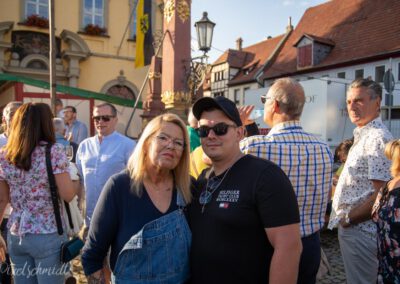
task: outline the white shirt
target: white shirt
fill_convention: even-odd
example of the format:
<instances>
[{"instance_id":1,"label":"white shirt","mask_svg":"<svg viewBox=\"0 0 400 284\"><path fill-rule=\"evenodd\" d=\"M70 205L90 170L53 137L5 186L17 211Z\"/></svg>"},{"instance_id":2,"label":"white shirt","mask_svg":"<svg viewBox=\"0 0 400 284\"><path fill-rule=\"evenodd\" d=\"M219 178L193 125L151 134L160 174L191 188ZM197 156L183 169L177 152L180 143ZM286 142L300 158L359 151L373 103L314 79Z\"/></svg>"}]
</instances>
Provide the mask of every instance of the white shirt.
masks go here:
<instances>
[{"instance_id":1,"label":"white shirt","mask_svg":"<svg viewBox=\"0 0 400 284\"><path fill-rule=\"evenodd\" d=\"M1 135L0 133L0 148L6 145L8 138L5 134L6 133L2 133Z\"/></svg>"},{"instance_id":2,"label":"white shirt","mask_svg":"<svg viewBox=\"0 0 400 284\"><path fill-rule=\"evenodd\" d=\"M380 116L364 126L356 128L353 133L354 137L354 143L350 150L344 167L337 184L332 205L332 211L328 228L332 229L338 225L340 219L353 208L362 203L374 193L375 189L371 180L375 180L386 181L390 179L390 162L384 155L385 144L394 138L383 123ZM376 227L371 220L353 226L364 232L372 238L376 238Z\"/></svg>"},{"instance_id":3,"label":"white shirt","mask_svg":"<svg viewBox=\"0 0 400 284\"><path fill-rule=\"evenodd\" d=\"M125 169L130 156L133 151L136 144L134 141L115 131L111 134L104 137L101 144L97 135L84 140L79 146L76 157L76 164L85 187L86 199L86 217L85 223L88 227L98 199L103 188L109 177Z\"/></svg>"}]
</instances>

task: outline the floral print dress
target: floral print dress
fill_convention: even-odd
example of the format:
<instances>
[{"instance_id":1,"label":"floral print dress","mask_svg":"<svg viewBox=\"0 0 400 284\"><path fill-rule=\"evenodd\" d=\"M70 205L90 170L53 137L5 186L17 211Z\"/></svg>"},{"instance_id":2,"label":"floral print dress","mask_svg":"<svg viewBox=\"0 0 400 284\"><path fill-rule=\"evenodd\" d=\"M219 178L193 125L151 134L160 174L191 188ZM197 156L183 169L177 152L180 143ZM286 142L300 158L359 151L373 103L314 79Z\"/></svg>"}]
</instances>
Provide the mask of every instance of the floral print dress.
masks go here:
<instances>
[{"instance_id":1,"label":"floral print dress","mask_svg":"<svg viewBox=\"0 0 400 284\"><path fill-rule=\"evenodd\" d=\"M378 258L379 262L378 277L377 283L391 283L400 284L400 187L390 191L389 192L386 185L379 193L373 208L372 219L376 223L377 229Z\"/></svg>"},{"instance_id":2,"label":"floral print dress","mask_svg":"<svg viewBox=\"0 0 400 284\"><path fill-rule=\"evenodd\" d=\"M4 150L0 151L0 179L6 182L10 189L10 202L12 207L12 211L8 223L8 227L11 234L22 237L27 234L47 234L57 232L53 205L52 203L46 167L45 150L45 142L43 142L43 146L39 146L35 148L32 154L31 168L27 171L18 168L12 164L6 159ZM51 161L54 175L67 172L69 163L65 154L63 146L59 144L54 144L51 149Z\"/></svg>"}]
</instances>

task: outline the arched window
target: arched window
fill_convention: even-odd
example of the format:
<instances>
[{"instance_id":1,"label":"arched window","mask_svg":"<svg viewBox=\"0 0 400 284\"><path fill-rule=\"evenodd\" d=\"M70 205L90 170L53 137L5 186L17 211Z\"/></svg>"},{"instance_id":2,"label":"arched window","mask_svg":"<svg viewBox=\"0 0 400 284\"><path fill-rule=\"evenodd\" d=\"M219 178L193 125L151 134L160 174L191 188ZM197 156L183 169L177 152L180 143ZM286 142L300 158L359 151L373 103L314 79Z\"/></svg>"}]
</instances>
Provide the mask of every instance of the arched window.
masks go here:
<instances>
[{"instance_id":1,"label":"arched window","mask_svg":"<svg viewBox=\"0 0 400 284\"><path fill-rule=\"evenodd\" d=\"M48 70L48 67L43 61L39 60L33 60L29 62L26 66L28 68L44 70Z\"/></svg>"},{"instance_id":2,"label":"arched window","mask_svg":"<svg viewBox=\"0 0 400 284\"><path fill-rule=\"evenodd\" d=\"M136 98L136 96L133 90L126 86L116 85L110 87L106 92L107 95L118 97L131 100L135 100Z\"/></svg>"}]
</instances>

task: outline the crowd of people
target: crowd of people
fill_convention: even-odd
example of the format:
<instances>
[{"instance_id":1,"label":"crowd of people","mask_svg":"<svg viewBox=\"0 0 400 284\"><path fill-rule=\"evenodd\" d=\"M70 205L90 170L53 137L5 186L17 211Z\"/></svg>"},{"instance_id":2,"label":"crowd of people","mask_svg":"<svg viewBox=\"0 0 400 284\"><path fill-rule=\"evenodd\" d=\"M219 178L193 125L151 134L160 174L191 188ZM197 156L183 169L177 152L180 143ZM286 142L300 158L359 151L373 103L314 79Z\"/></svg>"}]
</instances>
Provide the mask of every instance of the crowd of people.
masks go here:
<instances>
[{"instance_id":1,"label":"crowd of people","mask_svg":"<svg viewBox=\"0 0 400 284\"><path fill-rule=\"evenodd\" d=\"M0 239L1 283L16 283L65 283L70 267L60 261L60 246L69 237L58 234L46 167L45 148L51 146L51 163L60 199L69 202L78 195L85 222L82 234L85 244L80 258L89 283L288 283L315 284L321 260L320 232L326 223L327 206L330 214L328 228L337 230L347 283L400 283L400 141L394 139L380 118L382 87L371 79L356 79L348 88L346 102L349 118L355 126L354 137L342 142L335 155L341 166L334 172L334 156L327 144L301 127L300 120L305 102L304 90L298 81L290 78L277 79L261 99L264 105L264 121L272 127L268 135L258 135L257 125L250 117L253 106L239 108L230 100L222 96L200 98L191 108L187 125L176 115L169 113L158 115L146 125L137 142L116 132L118 117L116 107L106 102L94 107L92 117L96 135L87 138L87 127L78 120L75 107L58 104L57 117L53 118L49 105L42 103L9 103L3 110L4 133L0 137L0 216L2 220L2 235ZM72 182L71 164L76 166L80 182ZM64 147L74 148L74 156L68 159Z\"/></svg>"}]
</instances>

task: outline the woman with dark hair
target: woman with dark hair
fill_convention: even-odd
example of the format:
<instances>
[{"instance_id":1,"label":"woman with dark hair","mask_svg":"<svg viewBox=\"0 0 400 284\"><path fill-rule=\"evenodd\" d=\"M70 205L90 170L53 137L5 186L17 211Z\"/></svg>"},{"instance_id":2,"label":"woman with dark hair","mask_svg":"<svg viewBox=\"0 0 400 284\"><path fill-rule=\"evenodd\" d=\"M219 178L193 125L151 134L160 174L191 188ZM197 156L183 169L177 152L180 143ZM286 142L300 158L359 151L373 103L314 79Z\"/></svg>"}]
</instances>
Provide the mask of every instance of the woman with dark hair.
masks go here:
<instances>
[{"instance_id":1,"label":"woman with dark hair","mask_svg":"<svg viewBox=\"0 0 400 284\"><path fill-rule=\"evenodd\" d=\"M7 237L8 243L8 250L11 260L15 284L24 283L50 283L55 284L64 282L64 274L68 271L68 267L64 267L60 261L60 246L67 238L58 234L47 174L45 153L47 144L53 144L50 152L52 168L60 198L69 202L76 195L68 171L68 162L62 146L55 143L55 136L52 119L52 115L49 105L42 103L28 103L21 106L17 111L14 116L8 141L5 147L0 150L0 217L2 217L6 205L9 201L13 209L8 222L9 233ZM0 261L5 250L4 241L0 236Z\"/></svg>"}]
</instances>

